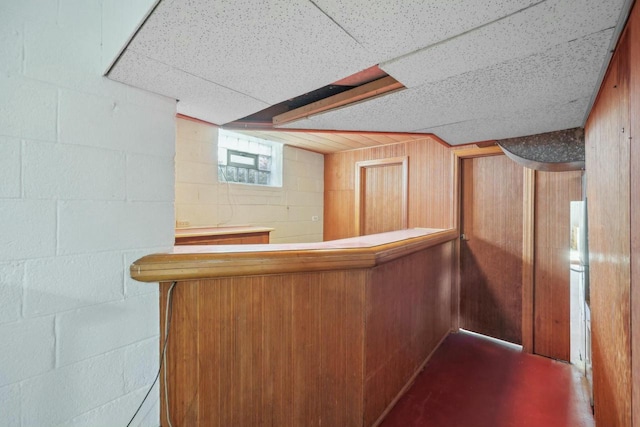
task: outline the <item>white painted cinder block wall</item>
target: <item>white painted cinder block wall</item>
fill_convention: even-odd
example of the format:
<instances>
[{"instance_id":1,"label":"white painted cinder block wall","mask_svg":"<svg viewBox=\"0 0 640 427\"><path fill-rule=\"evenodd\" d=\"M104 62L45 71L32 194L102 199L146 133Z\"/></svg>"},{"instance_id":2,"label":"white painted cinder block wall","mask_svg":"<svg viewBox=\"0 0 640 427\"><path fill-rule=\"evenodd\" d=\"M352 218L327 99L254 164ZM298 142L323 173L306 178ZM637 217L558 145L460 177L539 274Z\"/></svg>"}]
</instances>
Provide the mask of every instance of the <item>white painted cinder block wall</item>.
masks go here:
<instances>
[{"instance_id":1,"label":"white painted cinder block wall","mask_svg":"<svg viewBox=\"0 0 640 427\"><path fill-rule=\"evenodd\" d=\"M283 177L283 187L271 187L219 182L217 171L217 127L204 123L183 119L177 119L176 175L176 221L188 222L190 226L218 226L253 225L275 228L271 235L271 243L317 242L323 240L324 155L289 146L284 146Z\"/></svg>"},{"instance_id":2,"label":"white painted cinder block wall","mask_svg":"<svg viewBox=\"0 0 640 427\"><path fill-rule=\"evenodd\" d=\"M102 77L106 65L148 9L150 1L95 0L2 0L0 8L0 426L125 426L156 375L158 355L158 286L134 282L128 278L128 264L144 254L168 249L172 245L174 218L175 101L118 84ZM155 390L136 425L158 426L158 394Z\"/></svg>"}]
</instances>

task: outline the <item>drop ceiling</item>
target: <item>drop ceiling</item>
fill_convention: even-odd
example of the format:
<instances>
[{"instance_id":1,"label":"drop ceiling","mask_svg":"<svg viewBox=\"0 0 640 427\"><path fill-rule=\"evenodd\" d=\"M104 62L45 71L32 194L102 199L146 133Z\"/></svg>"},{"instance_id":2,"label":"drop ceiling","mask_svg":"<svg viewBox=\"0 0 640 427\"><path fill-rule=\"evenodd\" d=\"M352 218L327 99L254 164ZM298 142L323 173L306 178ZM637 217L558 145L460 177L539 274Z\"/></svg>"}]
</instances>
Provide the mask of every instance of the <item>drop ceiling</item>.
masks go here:
<instances>
[{"instance_id":1,"label":"drop ceiling","mask_svg":"<svg viewBox=\"0 0 640 427\"><path fill-rule=\"evenodd\" d=\"M398 133L432 133L452 145L529 135L582 126L595 95L630 5L630 0L498 0L492 1L444 0L226 0L162 0L155 6L107 74L109 78L179 100L177 112L220 125L224 125L328 85L376 65L404 85L405 89L285 124L281 130L293 129ZM316 149L323 152L340 150L340 144Z\"/></svg>"}]
</instances>

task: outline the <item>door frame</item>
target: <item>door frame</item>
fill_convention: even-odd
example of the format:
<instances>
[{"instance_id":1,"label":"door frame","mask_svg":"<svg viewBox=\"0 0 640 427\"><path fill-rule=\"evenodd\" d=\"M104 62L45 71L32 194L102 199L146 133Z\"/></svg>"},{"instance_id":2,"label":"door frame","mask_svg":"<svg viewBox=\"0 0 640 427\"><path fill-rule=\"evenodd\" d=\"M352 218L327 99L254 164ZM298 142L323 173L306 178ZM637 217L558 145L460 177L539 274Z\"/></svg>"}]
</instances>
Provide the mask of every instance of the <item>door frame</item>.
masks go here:
<instances>
[{"instance_id":1,"label":"door frame","mask_svg":"<svg viewBox=\"0 0 640 427\"><path fill-rule=\"evenodd\" d=\"M533 353L534 341L534 256L535 170L524 167L523 172L524 176L523 183L523 246L522 254L523 258L522 283L522 347L524 352ZM463 159L492 156L505 155L498 144L486 147L452 149L453 176L454 180L454 205L452 221L459 235L461 231L461 207L462 202L461 181L461 163ZM459 330L460 324L459 320L460 316L460 242L458 238L455 246L456 272L454 276L455 280L452 292L452 313L456 314L453 318L452 327L455 331Z\"/></svg>"},{"instance_id":2,"label":"door frame","mask_svg":"<svg viewBox=\"0 0 640 427\"><path fill-rule=\"evenodd\" d=\"M354 206L355 212L355 220L354 229L357 236L361 236L364 212L363 205L363 199L365 194L364 187L365 180L363 179L366 172L367 168L395 165L401 165L402 169L402 192L401 196L402 200L401 212L402 218L402 226L404 230L408 227L408 156L397 157L355 162L355 202Z\"/></svg>"}]
</instances>

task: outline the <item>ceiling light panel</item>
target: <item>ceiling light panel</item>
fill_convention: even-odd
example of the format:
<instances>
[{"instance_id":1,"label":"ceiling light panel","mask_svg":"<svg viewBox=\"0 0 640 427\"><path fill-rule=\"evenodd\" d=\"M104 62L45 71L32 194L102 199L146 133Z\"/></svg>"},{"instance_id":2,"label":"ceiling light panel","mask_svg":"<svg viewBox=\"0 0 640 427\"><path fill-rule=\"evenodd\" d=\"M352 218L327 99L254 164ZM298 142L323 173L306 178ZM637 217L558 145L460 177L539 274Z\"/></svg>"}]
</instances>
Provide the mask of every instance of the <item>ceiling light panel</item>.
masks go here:
<instances>
[{"instance_id":1,"label":"ceiling light panel","mask_svg":"<svg viewBox=\"0 0 640 427\"><path fill-rule=\"evenodd\" d=\"M330 0L312 0L369 51L375 54L379 62L386 61L442 41L491 22L540 2L540 0L490 0L481 2L481 6L477 7L474 1L472 6L468 0L389 0L381 1L359 0L340 1Z\"/></svg>"},{"instance_id":2,"label":"ceiling light panel","mask_svg":"<svg viewBox=\"0 0 640 427\"><path fill-rule=\"evenodd\" d=\"M528 56L548 49L554 45L564 43L594 33L612 28L616 25L624 0L548 0L506 18L431 47L380 65L381 68L410 88L423 84L441 80L447 77L483 68L515 58Z\"/></svg>"},{"instance_id":3,"label":"ceiling light panel","mask_svg":"<svg viewBox=\"0 0 640 427\"><path fill-rule=\"evenodd\" d=\"M179 100L177 108L179 113L198 118L214 123L225 123L243 117L269 105L240 93L190 74L127 49L109 75L113 79L129 85L174 98Z\"/></svg>"},{"instance_id":4,"label":"ceiling light panel","mask_svg":"<svg viewBox=\"0 0 640 427\"><path fill-rule=\"evenodd\" d=\"M512 112L554 104L565 104L577 99L590 97L606 57L607 49L614 30L607 30L567 43L554 46L547 51L495 65L485 69L473 71L378 98L346 108L325 113L283 126L296 128L334 129L415 132L446 124L486 118L508 117ZM547 129L538 129L540 134Z\"/></svg>"},{"instance_id":5,"label":"ceiling light panel","mask_svg":"<svg viewBox=\"0 0 640 427\"><path fill-rule=\"evenodd\" d=\"M257 0L194 0L187 2L180 0L163 0L129 45L130 49L180 70L270 104L274 104L316 89L376 64L378 61L311 2L304 0L261 1Z\"/></svg>"}]
</instances>

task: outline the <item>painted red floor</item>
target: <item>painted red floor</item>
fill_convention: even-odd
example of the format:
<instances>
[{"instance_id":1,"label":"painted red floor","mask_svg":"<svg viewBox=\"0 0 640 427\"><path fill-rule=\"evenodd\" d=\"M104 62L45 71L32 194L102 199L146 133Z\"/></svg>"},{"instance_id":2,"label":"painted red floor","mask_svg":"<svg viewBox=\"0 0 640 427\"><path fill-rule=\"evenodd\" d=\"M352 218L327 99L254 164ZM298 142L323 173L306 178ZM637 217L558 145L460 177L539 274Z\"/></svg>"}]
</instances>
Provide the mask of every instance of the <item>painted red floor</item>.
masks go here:
<instances>
[{"instance_id":1,"label":"painted red floor","mask_svg":"<svg viewBox=\"0 0 640 427\"><path fill-rule=\"evenodd\" d=\"M542 427L594 427L594 422L587 396L582 387L579 374L570 365L539 356L526 354L509 347L465 333L450 334L432 357L411 388L400 400L384 420L380 427Z\"/></svg>"}]
</instances>

